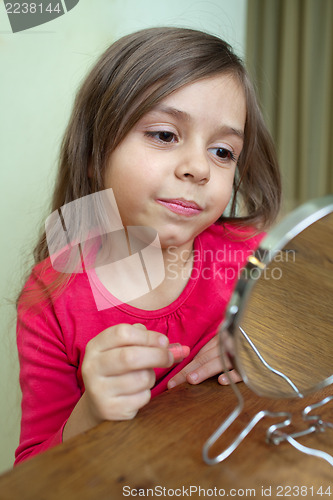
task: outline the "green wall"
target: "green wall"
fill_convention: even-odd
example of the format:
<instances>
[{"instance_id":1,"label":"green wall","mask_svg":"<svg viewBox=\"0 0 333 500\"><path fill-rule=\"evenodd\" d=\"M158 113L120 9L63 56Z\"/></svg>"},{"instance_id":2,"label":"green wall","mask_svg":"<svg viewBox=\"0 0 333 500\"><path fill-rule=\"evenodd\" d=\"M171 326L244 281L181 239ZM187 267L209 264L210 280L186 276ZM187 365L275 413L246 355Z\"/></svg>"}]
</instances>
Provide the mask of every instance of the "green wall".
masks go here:
<instances>
[{"instance_id":1,"label":"green wall","mask_svg":"<svg viewBox=\"0 0 333 500\"><path fill-rule=\"evenodd\" d=\"M206 1L184 0L140 0L80 0L77 6L65 15L38 27L13 34L5 10L4 3L0 1L0 143L1 228L2 238L0 249L0 320L1 324L0 377L0 473L11 467L14 459L14 451L18 443L20 415L20 396L15 338L15 308L13 304L24 274L31 259L31 252L40 227L48 213L47 208L54 181L58 149L77 87L98 55L113 41L123 35L141 28L159 25L173 25L197 28L219 35L232 44L239 55L243 56L245 41L246 0L214 0Z\"/></svg>"}]
</instances>

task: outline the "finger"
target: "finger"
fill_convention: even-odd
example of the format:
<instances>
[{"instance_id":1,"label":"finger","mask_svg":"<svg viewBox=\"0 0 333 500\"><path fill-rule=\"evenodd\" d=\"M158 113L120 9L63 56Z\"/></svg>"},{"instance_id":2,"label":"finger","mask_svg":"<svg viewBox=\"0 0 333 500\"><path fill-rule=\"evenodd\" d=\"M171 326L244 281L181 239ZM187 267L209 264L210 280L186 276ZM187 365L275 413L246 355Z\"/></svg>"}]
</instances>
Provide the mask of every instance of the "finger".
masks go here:
<instances>
[{"instance_id":1,"label":"finger","mask_svg":"<svg viewBox=\"0 0 333 500\"><path fill-rule=\"evenodd\" d=\"M217 359L222 360L221 354L219 348L219 340L215 337L209 341L199 352L192 361L187 367L191 371L195 371L201 367L211 362L212 360ZM225 363L227 369L230 369L232 367L231 360L225 356L221 362L221 367L220 371L224 370L223 364Z\"/></svg>"},{"instance_id":2,"label":"finger","mask_svg":"<svg viewBox=\"0 0 333 500\"><path fill-rule=\"evenodd\" d=\"M223 364L217 348L217 344L216 340L210 344L215 346L207 350L206 348L208 344L202 349L200 351L192 361L187 365L168 382L168 388L170 389L186 381L192 384L197 384L208 378L217 374L226 369L232 368L232 365L229 359L225 359L225 367Z\"/></svg>"},{"instance_id":3,"label":"finger","mask_svg":"<svg viewBox=\"0 0 333 500\"><path fill-rule=\"evenodd\" d=\"M187 376L187 381L192 384L198 384L207 379L211 377L220 373L223 369L220 357L215 357L208 362L191 372Z\"/></svg>"},{"instance_id":4,"label":"finger","mask_svg":"<svg viewBox=\"0 0 333 500\"><path fill-rule=\"evenodd\" d=\"M219 348L219 340L218 335L216 335L206 343L200 350L198 354L203 353L211 349L218 348Z\"/></svg>"},{"instance_id":5,"label":"finger","mask_svg":"<svg viewBox=\"0 0 333 500\"><path fill-rule=\"evenodd\" d=\"M143 330L147 330L146 326L140 323L136 323L131 326L133 326L139 328Z\"/></svg>"},{"instance_id":6,"label":"finger","mask_svg":"<svg viewBox=\"0 0 333 500\"><path fill-rule=\"evenodd\" d=\"M140 408L144 406L149 402L151 398L151 394L150 390L146 390L135 394L122 396L115 398L110 398L101 410L104 420L129 420L134 418Z\"/></svg>"},{"instance_id":7,"label":"finger","mask_svg":"<svg viewBox=\"0 0 333 500\"><path fill-rule=\"evenodd\" d=\"M83 364L82 368L84 375L89 377L89 373L96 376L96 374L105 377L111 377L139 370L161 367L170 367L174 362L173 354L164 348L140 346L135 345L116 348L107 351L99 352L95 355L86 357Z\"/></svg>"},{"instance_id":8,"label":"finger","mask_svg":"<svg viewBox=\"0 0 333 500\"><path fill-rule=\"evenodd\" d=\"M186 380L187 373L182 370L179 372L172 378L168 381L167 386L168 389L171 389L187 381Z\"/></svg>"},{"instance_id":9,"label":"finger","mask_svg":"<svg viewBox=\"0 0 333 500\"><path fill-rule=\"evenodd\" d=\"M86 350L100 351L100 352L109 350L117 347L135 345L162 347L168 347L169 341L167 337L159 332L147 330L145 326L140 324L131 325L127 324L119 324L105 330L88 342Z\"/></svg>"},{"instance_id":10,"label":"finger","mask_svg":"<svg viewBox=\"0 0 333 500\"><path fill-rule=\"evenodd\" d=\"M168 388L170 389L178 385L187 381L190 383L200 383L195 381L197 372L202 368L202 363L203 361L196 357L170 380L168 383ZM218 371L221 372L221 369Z\"/></svg>"},{"instance_id":11,"label":"finger","mask_svg":"<svg viewBox=\"0 0 333 500\"><path fill-rule=\"evenodd\" d=\"M139 393L153 387L155 383L156 377L155 373L153 369L147 370L139 370L121 375L112 377L104 378L104 385L102 390L106 397L113 397L129 395Z\"/></svg>"},{"instance_id":12,"label":"finger","mask_svg":"<svg viewBox=\"0 0 333 500\"><path fill-rule=\"evenodd\" d=\"M242 381L242 378L238 372L234 369L228 372L228 374L224 373L219 376L218 378L218 382L222 385L230 385L230 378L232 382L237 383Z\"/></svg>"}]
</instances>

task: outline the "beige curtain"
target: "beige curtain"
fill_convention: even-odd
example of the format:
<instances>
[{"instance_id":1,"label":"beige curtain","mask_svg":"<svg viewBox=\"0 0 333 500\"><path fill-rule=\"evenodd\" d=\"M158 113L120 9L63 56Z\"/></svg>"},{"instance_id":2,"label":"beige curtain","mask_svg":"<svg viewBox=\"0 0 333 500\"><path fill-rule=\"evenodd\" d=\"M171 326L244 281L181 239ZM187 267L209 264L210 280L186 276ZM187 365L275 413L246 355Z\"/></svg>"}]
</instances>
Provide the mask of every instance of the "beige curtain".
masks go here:
<instances>
[{"instance_id":1,"label":"beige curtain","mask_svg":"<svg viewBox=\"0 0 333 500\"><path fill-rule=\"evenodd\" d=\"M246 63L256 85L263 112L276 144L282 172L283 186L283 212L285 213L307 200L333 192L333 0L248 0Z\"/></svg>"}]
</instances>

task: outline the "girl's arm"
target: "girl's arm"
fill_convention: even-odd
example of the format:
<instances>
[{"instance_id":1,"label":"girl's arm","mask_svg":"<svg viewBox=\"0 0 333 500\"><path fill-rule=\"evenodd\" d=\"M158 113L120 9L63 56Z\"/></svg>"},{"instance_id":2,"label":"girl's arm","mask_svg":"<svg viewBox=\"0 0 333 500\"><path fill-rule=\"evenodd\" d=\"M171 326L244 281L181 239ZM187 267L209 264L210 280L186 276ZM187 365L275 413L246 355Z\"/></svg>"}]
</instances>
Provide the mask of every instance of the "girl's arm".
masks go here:
<instances>
[{"instance_id":1,"label":"girl's arm","mask_svg":"<svg viewBox=\"0 0 333 500\"><path fill-rule=\"evenodd\" d=\"M51 305L44 305L38 312L33 308L18 307L17 338L20 366L20 381L22 393L22 410L20 444L16 451L16 464L61 442L63 427L71 412L82 394L77 379L77 367L69 362L60 327Z\"/></svg>"}]
</instances>

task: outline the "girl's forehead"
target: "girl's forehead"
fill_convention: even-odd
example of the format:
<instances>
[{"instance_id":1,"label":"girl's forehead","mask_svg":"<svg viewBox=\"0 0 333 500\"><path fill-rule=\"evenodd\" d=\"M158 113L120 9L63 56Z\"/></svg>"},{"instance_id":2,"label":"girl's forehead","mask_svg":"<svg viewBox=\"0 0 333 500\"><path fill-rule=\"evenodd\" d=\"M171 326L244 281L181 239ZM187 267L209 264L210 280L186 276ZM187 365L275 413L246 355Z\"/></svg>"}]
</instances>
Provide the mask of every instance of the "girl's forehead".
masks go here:
<instances>
[{"instance_id":1,"label":"girl's forehead","mask_svg":"<svg viewBox=\"0 0 333 500\"><path fill-rule=\"evenodd\" d=\"M180 86L158 101L152 109L157 109L167 103L178 102L182 101L195 105L199 100L207 97L207 95L214 97L232 96L237 99L245 100L245 90L238 77L230 73L222 74L206 77Z\"/></svg>"},{"instance_id":2,"label":"girl's forehead","mask_svg":"<svg viewBox=\"0 0 333 500\"><path fill-rule=\"evenodd\" d=\"M189 121L192 115L204 115L208 113L219 116L220 112L223 108L224 114L232 116L233 115L239 116L240 123L242 122L246 107L245 91L242 85L234 75L226 74L220 74L215 76L201 79L187 84L175 90L161 100L150 110L149 114L162 113L170 115L175 118Z\"/></svg>"}]
</instances>

